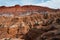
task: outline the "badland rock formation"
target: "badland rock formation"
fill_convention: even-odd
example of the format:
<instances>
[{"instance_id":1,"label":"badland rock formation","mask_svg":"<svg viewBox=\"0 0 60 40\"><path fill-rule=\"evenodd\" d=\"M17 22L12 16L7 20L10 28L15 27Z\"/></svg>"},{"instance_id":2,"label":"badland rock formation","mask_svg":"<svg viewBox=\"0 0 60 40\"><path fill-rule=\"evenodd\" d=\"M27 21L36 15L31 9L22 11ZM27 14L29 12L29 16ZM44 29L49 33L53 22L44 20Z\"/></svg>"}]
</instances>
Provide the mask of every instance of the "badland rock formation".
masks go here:
<instances>
[{"instance_id":1,"label":"badland rock formation","mask_svg":"<svg viewBox=\"0 0 60 40\"><path fill-rule=\"evenodd\" d=\"M37 6L30 5L22 6L17 5L15 6L9 7L1 6L0 9L0 40L60 40L60 9L53 9L45 7Z\"/></svg>"}]
</instances>

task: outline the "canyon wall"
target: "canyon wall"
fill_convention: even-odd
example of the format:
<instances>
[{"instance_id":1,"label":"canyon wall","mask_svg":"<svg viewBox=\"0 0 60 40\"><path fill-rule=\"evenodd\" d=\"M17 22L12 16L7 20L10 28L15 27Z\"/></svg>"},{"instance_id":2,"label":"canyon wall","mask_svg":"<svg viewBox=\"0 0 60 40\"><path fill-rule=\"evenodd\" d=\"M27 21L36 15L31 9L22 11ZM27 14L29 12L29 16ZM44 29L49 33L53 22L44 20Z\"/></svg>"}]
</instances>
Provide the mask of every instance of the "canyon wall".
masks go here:
<instances>
[{"instance_id":1,"label":"canyon wall","mask_svg":"<svg viewBox=\"0 0 60 40\"><path fill-rule=\"evenodd\" d=\"M23 6L16 5L16 6L9 7L5 7L5 6L0 7L0 40L60 40L60 9L53 9L45 7L37 6L33 6L31 5L27 6L29 5Z\"/></svg>"}]
</instances>

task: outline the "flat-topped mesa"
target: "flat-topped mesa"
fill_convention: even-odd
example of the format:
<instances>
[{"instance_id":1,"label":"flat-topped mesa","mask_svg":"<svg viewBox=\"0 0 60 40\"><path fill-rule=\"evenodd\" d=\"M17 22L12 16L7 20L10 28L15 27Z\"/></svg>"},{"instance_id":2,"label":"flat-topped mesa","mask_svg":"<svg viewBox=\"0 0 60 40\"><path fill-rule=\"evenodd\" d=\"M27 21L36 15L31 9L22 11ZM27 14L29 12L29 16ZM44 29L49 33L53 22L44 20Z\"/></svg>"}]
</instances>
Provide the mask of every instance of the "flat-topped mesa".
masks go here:
<instances>
[{"instance_id":1,"label":"flat-topped mesa","mask_svg":"<svg viewBox=\"0 0 60 40\"><path fill-rule=\"evenodd\" d=\"M0 8L0 14L8 13L13 14L19 14L24 12L24 13L29 11L32 12L30 11L34 12L36 11L39 12L47 11L50 12L57 12L58 11L59 13L60 10L58 9L53 9L46 7L36 6L32 5L28 5L22 6L17 5L13 6L10 7L2 6Z\"/></svg>"}]
</instances>

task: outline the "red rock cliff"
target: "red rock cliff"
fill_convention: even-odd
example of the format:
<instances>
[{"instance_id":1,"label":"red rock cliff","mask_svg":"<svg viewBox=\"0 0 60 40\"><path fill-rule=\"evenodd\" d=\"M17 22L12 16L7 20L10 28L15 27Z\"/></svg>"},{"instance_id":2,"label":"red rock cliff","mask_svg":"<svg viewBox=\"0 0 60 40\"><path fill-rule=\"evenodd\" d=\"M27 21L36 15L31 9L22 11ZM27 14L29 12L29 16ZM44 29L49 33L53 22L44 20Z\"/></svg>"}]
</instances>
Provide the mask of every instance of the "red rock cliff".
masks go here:
<instances>
[{"instance_id":1,"label":"red rock cliff","mask_svg":"<svg viewBox=\"0 0 60 40\"><path fill-rule=\"evenodd\" d=\"M60 9L53 9L45 7L37 6L28 5L30 6L25 5L27 6L21 6L17 5L15 6L10 7L6 7L4 6L0 7L0 39L5 40L60 40Z\"/></svg>"}]
</instances>

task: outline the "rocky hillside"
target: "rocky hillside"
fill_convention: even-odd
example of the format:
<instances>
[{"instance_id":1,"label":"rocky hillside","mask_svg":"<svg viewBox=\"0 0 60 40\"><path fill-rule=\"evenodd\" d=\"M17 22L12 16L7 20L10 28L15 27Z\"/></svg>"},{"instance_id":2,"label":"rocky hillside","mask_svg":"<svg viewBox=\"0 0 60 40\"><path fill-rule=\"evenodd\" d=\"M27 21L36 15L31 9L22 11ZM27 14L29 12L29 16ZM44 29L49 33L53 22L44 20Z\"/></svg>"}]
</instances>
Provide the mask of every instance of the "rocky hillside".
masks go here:
<instances>
[{"instance_id":1,"label":"rocky hillside","mask_svg":"<svg viewBox=\"0 0 60 40\"><path fill-rule=\"evenodd\" d=\"M60 40L60 9L53 9L45 7L37 6L33 6L31 5L27 6L29 5L23 6L16 5L16 6L9 7L5 7L5 6L0 7L0 40Z\"/></svg>"}]
</instances>

